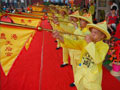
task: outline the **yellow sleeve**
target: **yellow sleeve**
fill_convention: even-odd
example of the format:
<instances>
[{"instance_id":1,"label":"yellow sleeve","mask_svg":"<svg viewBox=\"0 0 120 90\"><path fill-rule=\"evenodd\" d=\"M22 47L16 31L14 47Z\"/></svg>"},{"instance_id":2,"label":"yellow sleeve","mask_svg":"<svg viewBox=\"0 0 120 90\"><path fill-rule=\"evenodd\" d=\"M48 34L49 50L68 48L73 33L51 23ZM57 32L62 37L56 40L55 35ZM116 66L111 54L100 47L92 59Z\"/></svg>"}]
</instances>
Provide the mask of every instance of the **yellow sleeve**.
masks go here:
<instances>
[{"instance_id":1,"label":"yellow sleeve","mask_svg":"<svg viewBox=\"0 0 120 90\"><path fill-rule=\"evenodd\" d=\"M57 30L63 32L64 32L64 29L60 27L60 25L56 27Z\"/></svg>"},{"instance_id":2,"label":"yellow sleeve","mask_svg":"<svg viewBox=\"0 0 120 90\"><path fill-rule=\"evenodd\" d=\"M108 45L103 42L100 42L96 44L93 43L89 43L85 48L90 55L92 56L93 60L96 64L99 64L103 62L108 51L109 47Z\"/></svg>"},{"instance_id":3,"label":"yellow sleeve","mask_svg":"<svg viewBox=\"0 0 120 90\"><path fill-rule=\"evenodd\" d=\"M52 16L52 13L48 13L47 12L48 16Z\"/></svg>"},{"instance_id":4,"label":"yellow sleeve","mask_svg":"<svg viewBox=\"0 0 120 90\"><path fill-rule=\"evenodd\" d=\"M55 28L55 24L51 21L50 22L51 25L54 31Z\"/></svg>"},{"instance_id":5,"label":"yellow sleeve","mask_svg":"<svg viewBox=\"0 0 120 90\"><path fill-rule=\"evenodd\" d=\"M84 48L87 44L88 43L84 40L74 40L66 38L64 38L64 43L62 43L62 46L68 48L80 50L83 50Z\"/></svg>"},{"instance_id":6,"label":"yellow sleeve","mask_svg":"<svg viewBox=\"0 0 120 90\"><path fill-rule=\"evenodd\" d=\"M62 31L64 31L64 29L60 27L60 26L55 24L51 21L50 20L51 27L52 25L53 30Z\"/></svg>"},{"instance_id":7,"label":"yellow sleeve","mask_svg":"<svg viewBox=\"0 0 120 90\"><path fill-rule=\"evenodd\" d=\"M60 22L60 27L64 29L65 32L69 31L67 29L66 31L67 23L63 22Z\"/></svg>"},{"instance_id":8,"label":"yellow sleeve","mask_svg":"<svg viewBox=\"0 0 120 90\"><path fill-rule=\"evenodd\" d=\"M60 22L60 27L64 29L65 32L72 33L73 34L75 30L74 26L64 22Z\"/></svg>"}]
</instances>

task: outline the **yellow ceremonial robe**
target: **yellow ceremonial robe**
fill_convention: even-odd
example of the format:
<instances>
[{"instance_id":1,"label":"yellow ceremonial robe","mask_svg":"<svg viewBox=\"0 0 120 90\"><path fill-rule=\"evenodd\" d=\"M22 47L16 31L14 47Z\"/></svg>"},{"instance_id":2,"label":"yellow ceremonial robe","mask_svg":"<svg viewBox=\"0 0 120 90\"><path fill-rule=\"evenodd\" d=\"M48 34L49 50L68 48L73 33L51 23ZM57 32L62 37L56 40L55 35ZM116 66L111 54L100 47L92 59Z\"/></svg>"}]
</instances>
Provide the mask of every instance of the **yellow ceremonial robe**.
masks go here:
<instances>
[{"instance_id":1,"label":"yellow ceremonial robe","mask_svg":"<svg viewBox=\"0 0 120 90\"><path fill-rule=\"evenodd\" d=\"M63 48L63 64L68 64L68 60L69 54L68 48L61 47ZM60 22L60 27L64 29L64 32L70 32L72 30L66 30L67 24L69 23L64 22ZM63 20L61 16L61 18L59 18L59 20L68 21L68 17L66 16ZM62 36L67 37L69 35L64 35Z\"/></svg>"},{"instance_id":2,"label":"yellow ceremonial robe","mask_svg":"<svg viewBox=\"0 0 120 90\"><path fill-rule=\"evenodd\" d=\"M102 63L104 60L109 48L108 44L107 44L102 41L101 41L94 43L92 42L88 44L87 43L85 40L70 40L65 38L64 41L64 42L63 46L69 48L77 49L82 50L82 53L84 54L81 55L82 59L81 63L79 63L79 66L77 66L75 77L75 84L77 88L77 90L102 90L101 84L102 78Z\"/></svg>"},{"instance_id":3,"label":"yellow ceremonial robe","mask_svg":"<svg viewBox=\"0 0 120 90\"><path fill-rule=\"evenodd\" d=\"M59 21L63 21L68 22L69 21L69 17L67 16L64 17L64 18L59 14L58 13L59 19L58 17Z\"/></svg>"},{"instance_id":4,"label":"yellow ceremonial robe","mask_svg":"<svg viewBox=\"0 0 120 90\"><path fill-rule=\"evenodd\" d=\"M66 32L73 33L75 29L73 25L74 24L68 23L63 22L60 24L62 28L64 28L65 33ZM62 47L63 49L63 62L64 64L68 64L69 50L68 48ZM70 36L68 35L62 35L67 38L68 37Z\"/></svg>"},{"instance_id":5,"label":"yellow ceremonial robe","mask_svg":"<svg viewBox=\"0 0 120 90\"><path fill-rule=\"evenodd\" d=\"M76 70L77 65L81 62L80 60L81 50L69 49L70 61L73 68L73 72L74 76L75 76ZM91 33L90 32L87 28L84 28L82 31L81 28L79 28L75 30L74 34L80 35L84 35L84 36ZM76 36L78 37L73 37L74 40L80 40L84 39L84 37ZM75 78L75 77L74 77L74 78Z\"/></svg>"},{"instance_id":6,"label":"yellow ceremonial robe","mask_svg":"<svg viewBox=\"0 0 120 90\"><path fill-rule=\"evenodd\" d=\"M60 25L64 30L65 32L74 33L75 29L74 25L71 23L69 23L61 22ZM63 49L63 62L64 64L68 64L68 58L70 53L69 52L69 48L62 47ZM71 36L68 35L62 35L67 38Z\"/></svg>"}]
</instances>

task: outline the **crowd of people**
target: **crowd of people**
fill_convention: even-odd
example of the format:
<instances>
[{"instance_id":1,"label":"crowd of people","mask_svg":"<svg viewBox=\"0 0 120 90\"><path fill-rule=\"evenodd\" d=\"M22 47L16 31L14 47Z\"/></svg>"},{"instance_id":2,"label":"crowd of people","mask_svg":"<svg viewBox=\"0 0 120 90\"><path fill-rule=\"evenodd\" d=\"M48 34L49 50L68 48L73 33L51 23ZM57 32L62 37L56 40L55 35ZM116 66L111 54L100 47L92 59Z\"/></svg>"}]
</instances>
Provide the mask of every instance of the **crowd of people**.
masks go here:
<instances>
[{"instance_id":1,"label":"crowd of people","mask_svg":"<svg viewBox=\"0 0 120 90\"><path fill-rule=\"evenodd\" d=\"M65 66L69 65L68 60L68 55L70 58L70 65L72 65L73 69L74 78L74 82L70 84L71 87L76 86L78 90L100 90L102 89L101 85L102 77L102 64L105 59L107 54L109 56L107 61L111 61L113 65L111 73L114 76L120 76L120 73L118 69L120 66L119 61L120 63L120 35L119 10L117 4L116 4L112 2L111 4L111 8L110 12L106 14L106 19L102 22L98 22L94 21L95 12L95 8L92 2L89 8L89 9L85 7L81 11L77 8L76 7L70 8L63 6L57 6L51 5L50 12L52 12L51 18L52 16L51 24L53 28L53 30L57 30L53 33L53 37L56 38L57 42L57 51L61 46L63 49L63 64L61 64L61 67L65 67ZM72 35L64 35L59 32L63 31L62 32L72 33ZM67 24L64 23L67 22ZM80 36L75 36L78 35Z\"/></svg>"},{"instance_id":2,"label":"crowd of people","mask_svg":"<svg viewBox=\"0 0 120 90\"><path fill-rule=\"evenodd\" d=\"M62 68L67 66L69 65L68 60L69 55L70 57L70 65L72 65L74 77L74 82L73 82L69 85L72 87L76 86L78 90L100 90L102 89L101 85L102 77L102 64L104 60L109 48L108 44L104 43L103 40L109 40L111 36L107 30L107 23L106 21L97 23L98 24L93 24L93 16L91 13L87 12L86 13L86 9L83 9L84 12L80 13L79 11L75 9L71 11L71 9L66 7L54 6L51 5L50 12L52 12L51 15L50 22L53 28L53 30L57 30L53 32L53 37L56 38L57 42L57 51L61 46L63 49L63 64L61 64L61 66ZM69 34L67 34L62 34L59 32L64 32ZM71 32L72 34L71 36L70 34Z\"/></svg>"},{"instance_id":3,"label":"crowd of people","mask_svg":"<svg viewBox=\"0 0 120 90\"><path fill-rule=\"evenodd\" d=\"M8 8L5 6L1 6L0 9L2 12L15 13L21 12L25 12L27 11L23 8L25 7L18 8L20 9L13 7L15 6L9 6L9 8Z\"/></svg>"}]
</instances>

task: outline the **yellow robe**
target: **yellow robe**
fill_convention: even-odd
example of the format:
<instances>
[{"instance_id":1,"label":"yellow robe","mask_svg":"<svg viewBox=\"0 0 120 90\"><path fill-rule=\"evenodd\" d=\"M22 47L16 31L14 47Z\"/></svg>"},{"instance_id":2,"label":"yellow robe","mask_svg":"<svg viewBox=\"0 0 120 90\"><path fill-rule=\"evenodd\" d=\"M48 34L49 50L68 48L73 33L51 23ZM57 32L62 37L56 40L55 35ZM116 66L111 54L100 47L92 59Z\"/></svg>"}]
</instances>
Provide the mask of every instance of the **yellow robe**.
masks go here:
<instances>
[{"instance_id":1,"label":"yellow robe","mask_svg":"<svg viewBox=\"0 0 120 90\"><path fill-rule=\"evenodd\" d=\"M60 26L65 29L63 30L66 32L72 33L73 31L74 33L74 28L73 30L74 26L69 23L61 22ZM69 51L69 49L67 48L62 47L63 49L63 62L64 64L68 64ZM70 35L63 35L64 37L68 37Z\"/></svg>"},{"instance_id":2,"label":"yellow robe","mask_svg":"<svg viewBox=\"0 0 120 90\"><path fill-rule=\"evenodd\" d=\"M74 33L75 32L75 28L73 24L69 23L61 22L60 26L65 29L64 30L64 31L70 33ZM62 47L63 49L63 62L64 64L68 64L68 59L69 55L72 56L70 52L69 54L69 48ZM67 38L70 37L71 39L71 36L69 35L62 35Z\"/></svg>"},{"instance_id":3,"label":"yellow robe","mask_svg":"<svg viewBox=\"0 0 120 90\"><path fill-rule=\"evenodd\" d=\"M60 14L58 14L59 18L58 17L59 21L64 21L68 22L69 21L69 17L67 15L63 18Z\"/></svg>"},{"instance_id":4,"label":"yellow robe","mask_svg":"<svg viewBox=\"0 0 120 90\"><path fill-rule=\"evenodd\" d=\"M103 62L108 51L109 47L107 44L102 41L100 41L94 44L93 42L92 42L88 44L87 43L85 40L70 40L65 38L64 40L64 44L62 44L64 47L76 49L82 50L83 55L82 53L81 57L82 55L82 62L79 63L79 67L78 65L77 68L75 76L75 84L77 88L77 90L102 90L101 84L102 78L102 62Z\"/></svg>"},{"instance_id":5,"label":"yellow robe","mask_svg":"<svg viewBox=\"0 0 120 90\"><path fill-rule=\"evenodd\" d=\"M73 68L73 72L74 76L75 76L76 70L77 65L81 62L80 60L81 50L69 49L70 61ZM81 35L85 35L90 34L90 31L86 28L85 28L82 30L79 28L75 30L74 34ZM84 39L84 37L76 36L78 37L73 36L75 37L71 37L75 40L80 40ZM75 77L74 77L74 78L75 78Z\"/></svg>"}]
</instances>

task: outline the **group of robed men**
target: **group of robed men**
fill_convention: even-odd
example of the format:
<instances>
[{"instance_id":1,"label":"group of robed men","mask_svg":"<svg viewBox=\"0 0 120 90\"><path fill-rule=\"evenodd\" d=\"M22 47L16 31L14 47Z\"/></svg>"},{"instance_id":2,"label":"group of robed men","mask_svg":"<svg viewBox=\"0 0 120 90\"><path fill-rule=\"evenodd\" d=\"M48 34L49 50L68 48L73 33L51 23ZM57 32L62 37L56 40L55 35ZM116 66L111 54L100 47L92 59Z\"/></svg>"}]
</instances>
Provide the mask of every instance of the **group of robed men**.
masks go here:
<instances>
[{"instance_id":1,"label":"group of robed men","mask_svg":"<svg viewBox=\"0 0 120 90\"><path fill-rule=\"evenodd\" d=\"M111 36L110 35L107 30L107 26L106 21L95 24L93 24L92 17L93 16L89 13L84 13L81 15L77 10L71 13L71 9L65 6L51 5L49 7L50 13L48 13L50 23L54 31L53 33L53 37L56 38L57 42L57 48L55 49L59 49L61 46L63 49L63 63L61 66L61 67L65 67L69 64L68 62L68 58L70 55L70 64L72 65L74 78L74 82L70 84L71 87L76 86L78 90L102 90L101 84L102 80L102 63L104 60L109 48L108 44L104 43L103 40L109 40Z\"/></svg>"}]
</instances>

